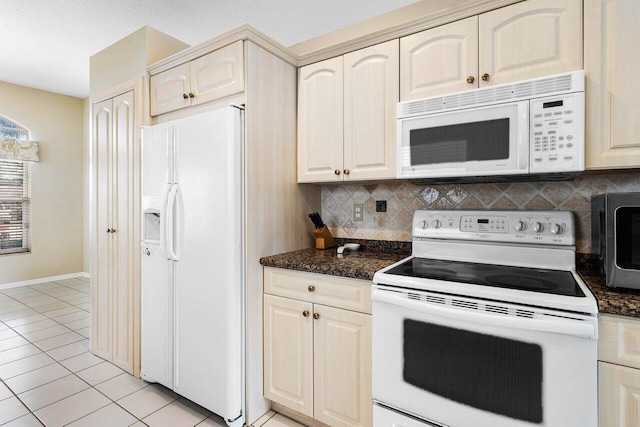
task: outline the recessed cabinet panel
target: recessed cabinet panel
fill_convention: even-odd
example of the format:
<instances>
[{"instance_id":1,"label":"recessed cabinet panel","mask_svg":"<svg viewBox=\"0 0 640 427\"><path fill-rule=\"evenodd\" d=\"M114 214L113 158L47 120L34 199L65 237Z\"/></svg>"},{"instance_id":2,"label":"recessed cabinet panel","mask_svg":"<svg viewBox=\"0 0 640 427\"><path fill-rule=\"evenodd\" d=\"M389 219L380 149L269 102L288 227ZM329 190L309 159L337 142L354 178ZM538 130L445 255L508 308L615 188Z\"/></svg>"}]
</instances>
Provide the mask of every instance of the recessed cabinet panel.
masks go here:
<instances>
[{"instance_id":1,"label":"recessed cabinet panel","mask_svg":"<svg viewBox=\"0 0 640 427\"><path fill-rule=\"evenodd\" d=\"M191 61L190 66L191 86L194 97L191 105L198 105L219 98L244 91L243 41L238 41L230 45L215 51L200 58Z\"/></svg>"},{"instance_id":2,"label":"recessed cabinet panel","mask_svg":"<svg viewBox=\"0 0 640 427\"><path fill-rule=\"evenodd\" d=\"M399 44L397 39L392 41L353 52L344 56L344 176L344 180L356 180L396 178L396 124L395 111L398 100L399 70Z\"/></svg>"},{"instance_id":3,"label":"recessed cabinet panel","mask_svg":"<svg viewBox=\"0 0 640 427\"><path fill-rule=\"evenodd\" d=\"M130 241L134 232L132 208L135 197L134 190L134 178L133 174L135 153L134 132L134 105L133 92L131 91L113 98L113 152L115 159L116 173L114 179L114 186L115 192L111 198L115 202L113 228L117 223L117 229L111 234L117 249L114 255L117 267L115 281L113 285L113 324L115 328L113 346L113 363L129 372L133 372L133 342L134 338L133 321L135 270L135 264L136 256L139 251L136 245L131 245Z\"/></svg>"},{"instance_id":4,"label":"recessed cabinet panel","mask_svg":"<svg viewBox=\"0 0 640 427\"><path fill-rule=\"evenodd\" d=\"M602 362L598 362L599 378L599 425L605 427L635 427L640 425L640 370Z\"/></svg>"},{"instance_id":5,"label":"recessed cabinet panel","mask_svg":"<svg viewBox=\"0 0 640 427\"><path fill-rule=\"evenodd\" d=\"M92 233L95 238L94 246L95 254L93 258L91 288L92 286L92 352L101 357L108 360L112 359L112 348L111 344L112 330L110 311L111 311L111 278L110 261L112 257L113 246L108 231L111 227L112 198L111 197L113 172L111 166L113 162L111 157L112 149L112 100L110 99L93 105L93 126L96 173L94 183L96 207Z\"/></svg>"},{"instance_id":6,"label":"recessed cabinet panel","mask_svg":"<svg viewBox=\"0 0 640 427\"><path fill-rule=\"evenodd\" d=\"M599 322L600 336L598 342L598 360L624 365L640 369L640 320L629 317L625 317L599 314Z\"/></svg>"},{"instance_id":7,"label":"recessed cabinet panel","mask_svg":"<svg viewBox=\"0 0 640 427\"><path fill-rule=\"evenodd\" d=\"M298 105L298 182L342 181L343 157L343 57L338 57L300 68L299 78Z\"/></svg>"},{"instance_id":8,"label":"recessed cabinet panel","mask_svg":"<svg viewBox=\"0 0 640 427\"><path fill-rule=\"evenodd\" d=\"M400 39L400 101L405 101L478 88L478 17L474 16L469 18L417 33Z\"/></svg>"},{"instance_id":9,"label":"recessed cabinet panel","mask_svg":"<svg viewBox=\"0 0 640 427\"><path fill-rule=\"evenodd\" d=\"M313 305L310 303L268 295L264 295L264 396L308 416L313 416Z\"/></svg>"},{"instance_id":10,"label":"recessed cabinet panel","mask_svg":"<svg viewBox=\"0 0 640 427\"><path fill-rule=\"evenodd\" d=\"M352 427L372 425L371 378L371 316L314 304L314 312L318 317L314 324L314 418L332 426Z\"/></svg>"},{"instance_id":11,"label":"recessed cabinet panel","mask_svg":"<svg viewBox=\"0 0 640 427\"><path fill-rule=\"evenodd\" d=\"M150 113L153 116L176 110L191 105L191 101L188 95L191 91L189 71L189 62L175 67L150 77Z\"/></svg>"},{"instance_id":12,"label":"recessed cabinet panel","mask_svg":"<svg viewBox=\"0 0 640 427\"><path fill-rule=\"evenodd\" d=\"M640 102L640 86L637 75L640 64L640 28L637 23L640 18L640 2L633 0L585 0L585 42L586 106L586 169L595 169L640 167Z\"/></svg>"},{"instance_id":13,"label":"recessed cabinet panel","mask_svg":"<svg viewBox=\"0 0 640 427\"><path fill-rule=\"evenodd\" d=\"M501 84L582 69L582 0L530 0L479 15L479 65L480 87Z\"/></svg>"}]
</instances>

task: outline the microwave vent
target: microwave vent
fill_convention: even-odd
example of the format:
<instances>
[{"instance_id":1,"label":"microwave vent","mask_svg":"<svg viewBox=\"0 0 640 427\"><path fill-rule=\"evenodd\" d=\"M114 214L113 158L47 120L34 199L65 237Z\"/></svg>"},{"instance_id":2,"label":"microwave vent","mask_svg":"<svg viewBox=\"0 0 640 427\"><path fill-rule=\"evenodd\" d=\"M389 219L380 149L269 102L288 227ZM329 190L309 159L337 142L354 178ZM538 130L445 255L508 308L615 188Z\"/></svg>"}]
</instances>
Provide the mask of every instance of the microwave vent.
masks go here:
<instances>
[{"instance_id":1,"label":"microwave vent","mask_svg":"<svg viewBox=\"0 0 640 427\"><path fill-rule=\"evenodd\" d=\"M397 114L401 118L459 109L470 108L477 106L494 104L503 102L521 100L561 93L579 92L584 90L584 71L579 71L537 79L524 81L446 95L399 103Z\"/></svg>"}]
</instances>

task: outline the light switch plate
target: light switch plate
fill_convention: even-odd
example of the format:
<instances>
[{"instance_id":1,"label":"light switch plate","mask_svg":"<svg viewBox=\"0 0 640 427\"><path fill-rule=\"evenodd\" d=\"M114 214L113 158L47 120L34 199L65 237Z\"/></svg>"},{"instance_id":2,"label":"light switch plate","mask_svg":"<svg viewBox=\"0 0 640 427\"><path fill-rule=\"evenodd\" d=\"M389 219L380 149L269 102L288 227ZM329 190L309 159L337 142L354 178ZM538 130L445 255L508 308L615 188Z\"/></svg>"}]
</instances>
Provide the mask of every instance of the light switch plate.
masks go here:
<instances>
[{"instance_id":1,"label":"light switch plate","mask_svg":"<svg viewBox=\"0 0 640 427\"><path fill-rule=\"evenodd\" d=\"M353 207L353 220L356 221L363 221L364 212L363 209L363 204L354 204Z\"/></svg>"}]
</instances>

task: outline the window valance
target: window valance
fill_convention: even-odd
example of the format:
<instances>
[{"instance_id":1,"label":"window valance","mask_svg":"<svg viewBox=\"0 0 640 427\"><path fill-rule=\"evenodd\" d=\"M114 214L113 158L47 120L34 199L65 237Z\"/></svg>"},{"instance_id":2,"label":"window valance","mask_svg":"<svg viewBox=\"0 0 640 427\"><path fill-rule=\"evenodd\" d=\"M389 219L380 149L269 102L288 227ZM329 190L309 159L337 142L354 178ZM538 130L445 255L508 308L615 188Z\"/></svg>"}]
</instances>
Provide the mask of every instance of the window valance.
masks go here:
<instances>
[{"instance_id":1,"label":"window valance","mask_svg":"<svg viewBox=\"0 0 640 427\"><path fill-rule=\"evenodd\" d=\"M19 140L10 138L0 138L0 159L9 160L17 160L39 162L39 143L36 141Z\"/></svg>"}]
</instances>

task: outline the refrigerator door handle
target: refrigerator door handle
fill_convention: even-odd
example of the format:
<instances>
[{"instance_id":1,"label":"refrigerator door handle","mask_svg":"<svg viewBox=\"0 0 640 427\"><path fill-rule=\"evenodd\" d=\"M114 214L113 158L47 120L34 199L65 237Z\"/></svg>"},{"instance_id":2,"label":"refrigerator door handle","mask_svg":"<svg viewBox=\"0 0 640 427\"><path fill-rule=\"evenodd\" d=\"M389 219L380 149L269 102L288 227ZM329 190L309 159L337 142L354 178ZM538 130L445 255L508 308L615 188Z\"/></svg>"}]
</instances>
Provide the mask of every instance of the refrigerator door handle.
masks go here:
<instances>
[{"instance_id":1,"label":"refrigerator door handle","mask_svg":"<svg viewBox=\"0 0 640 427\"><path fill-rule=\"evenodd\" d=\"M176 230L174 213L175 213L177 193L178 189L178 184L173 184L170 191L168 196L167 207L168 216L167 217L167 221L168 225L166 242L167 246L167 253L172 261L179 261L179 258L175 251L174 252L176 237Z\"/></svg>"},{"instance_id":2,"label":"refrigerator door handle","mask_svg":"<svg viewBox=\"0 0 640 427\"><path fill-rule=\"evenodd\" d=\"M169 258L169 254L167 251L167 213L167 202L170 191L172 187L172 184L167 184L163 193L160 208L160 248L163 253Z\"/></svg>"}]
</instances>

